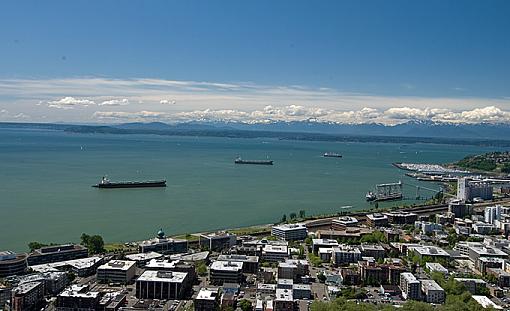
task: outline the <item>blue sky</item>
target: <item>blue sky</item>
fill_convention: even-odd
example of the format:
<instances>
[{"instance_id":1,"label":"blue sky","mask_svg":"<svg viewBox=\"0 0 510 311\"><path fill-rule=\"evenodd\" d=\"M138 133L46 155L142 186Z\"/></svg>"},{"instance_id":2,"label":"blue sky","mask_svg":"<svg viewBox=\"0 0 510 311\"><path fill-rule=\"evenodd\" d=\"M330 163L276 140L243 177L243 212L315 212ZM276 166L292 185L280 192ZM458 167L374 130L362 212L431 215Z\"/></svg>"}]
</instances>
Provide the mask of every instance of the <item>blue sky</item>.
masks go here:
<instances>
[{"instance_id":1,"label":"blue sky","mask_svg":"<svg viewBox=\"0 0 510 311\"><path fill-rule=\"evenodd\" d=\"M65 1L4 1L0 3L0 105L6 119L22 113L35 119L68 120L89 120L92 116L90 107L108 100L130 100L130 105L119 105L129 112L149 111L157 113L186 112L209 109L224 110L260 111L268 105L286 107L294 104L307 109L316 108L340 111L358 111L366 106L378 109L400 108L470 110L492 106L504 111L509 110L510 84L510 1L369 1ZM184 96L178 91L171 89L158 100L137 88L124 94L117 92L118 84L109 91L100 85L101 91L86 93L68 86L60 89L49 83L54 92L32 90L26 81L32 79L40 83L57 79L85 79L98 78L122 81L134 79L154 79L160 81L185 81L190 84L200 82L258 86L241 90L224 90L207 84L207 93L216 96L209 107L205 96L200 103L192 98L191 90ZM95 102L79 113L74 109L42 111L42 107L66 97ZM293 92L288 94L291 100L260 98L250 92L261 89L307 89L306 101ZM342 101L345 95L359 94L363 96L353 107ZM167 98L180 104L171 108L154 105ZM312 97L322 91L327 92L328 102L314 101ZM143 84L142 89L150 91L161 86ZM222 102L217 93L235 97ZM28 90L28 95L22 97L20 89ZM17 83L19 90L13 91L12 85ZM375 100L364 103L368 96Z\"/></svg>"}]
</instances>

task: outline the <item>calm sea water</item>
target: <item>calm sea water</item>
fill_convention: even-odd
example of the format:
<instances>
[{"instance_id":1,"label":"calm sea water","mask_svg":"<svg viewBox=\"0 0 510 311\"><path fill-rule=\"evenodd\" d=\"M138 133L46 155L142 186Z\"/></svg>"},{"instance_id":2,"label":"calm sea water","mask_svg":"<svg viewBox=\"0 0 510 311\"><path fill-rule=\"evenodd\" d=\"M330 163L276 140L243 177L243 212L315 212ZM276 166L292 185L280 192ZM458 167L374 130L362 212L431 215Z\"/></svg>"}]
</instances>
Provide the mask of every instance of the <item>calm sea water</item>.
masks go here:
<instances>
[{"instance_id":1,"label":"calm sea water","mask_svg":"<svg viewBox=\"0 0 510 311\"><path fill-rule=\"evenodd\" d=\"M390 163L400 161L438 163L454 161L467 155L493 150L485 147L424 144L343 143L286 141L261 139L239 139L192 137L169 137L145 135L127 135L71 134L52 131L0 129L0 248L25 252L29 241L64 242L78 241L81 233L100 234L108 241L127 241L151 238L161 226L168 235L268 223L279 220L283 214L305 210L308 215L341 211L341 206L351 206L355 209L368 208L363 196L377 183L402 181L415 184L419 182L403 177L403 172L393 167ZM105 173L113 180L167 179L168 188L103 190L90 187ZM268 157L275 161L275 166L234 165L233 160L238 154L246 159L264 159ZM340 152L344 158L322 158L321 154L327 151ZM414 196L416 190L405 186L407 195Z\"/></svg>"}]
</instances>

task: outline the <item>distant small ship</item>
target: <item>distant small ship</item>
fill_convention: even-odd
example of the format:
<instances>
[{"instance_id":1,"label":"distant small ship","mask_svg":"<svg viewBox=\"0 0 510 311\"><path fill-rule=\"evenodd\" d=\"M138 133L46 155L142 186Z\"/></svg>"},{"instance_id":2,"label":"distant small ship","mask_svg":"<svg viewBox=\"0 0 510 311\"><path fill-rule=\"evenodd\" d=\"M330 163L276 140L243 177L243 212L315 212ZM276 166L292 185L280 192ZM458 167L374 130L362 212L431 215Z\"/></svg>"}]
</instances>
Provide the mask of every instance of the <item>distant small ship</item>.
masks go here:
<instances>
[{"instance_id":1,"label":"distant small ship","mask_svg":"<svg viewBox=\"0 0 510 311\"><path fill-rule=\"evenodd\" d=\"M332 157L341 158L342 156L342 155L337 153L331 152L327 152L323 154L323 157Z\"/></svg>"},{"instance_id":2,"label":"distant small ship","mask_svg":"<svg viewBox=\"0 0 510 311\"><path fill-rule=\"evenodd\" d=\"M116 182L112 182L106 177L102 177L101 181L97 184L92 186L92 187L101 188L128 188L149 187L166 187L166 180L143 181L136 181Z\"/></svg>"},{"instance_id":3,"label":"distant small ship","mask_svg":"<svg viewBox=\"0 0 510 311\"><path fill-rule=\"evenodd\" d=\"M236 164L247 164L264 165L273 165L273 160L243 160L239 157L237 157L234 162Z\"/></svg>"}]
</instances>

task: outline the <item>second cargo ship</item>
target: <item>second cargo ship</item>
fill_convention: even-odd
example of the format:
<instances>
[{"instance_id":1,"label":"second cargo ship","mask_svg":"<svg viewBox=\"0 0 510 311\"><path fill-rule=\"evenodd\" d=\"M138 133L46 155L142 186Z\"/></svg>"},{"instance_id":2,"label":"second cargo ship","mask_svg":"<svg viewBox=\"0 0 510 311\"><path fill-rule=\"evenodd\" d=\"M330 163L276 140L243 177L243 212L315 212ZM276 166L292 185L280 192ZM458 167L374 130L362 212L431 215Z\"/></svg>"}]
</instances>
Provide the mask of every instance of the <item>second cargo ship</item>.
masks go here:
<instances>
[{"instance_id":1,"label":"second cargo ship","mask_svg":"<svg viewBox=\"0 0 510 311\"><path fill-rule=\"evenodd\" d=\"M111 182L107 177L103 177L99 183L95 185L91 186L97 188L128 188L151 187L166 187L166 180L162 180L140 181L135 181L115 182Z\"/></svg>"},{"instance_id":2,"label":"second cargo ship","mask_svg":"<svg viewBox=\"0 0 510 311\"><path fill-rule=\"evenodd\" d=\"M235 164L247 164L264 165L273 165L273 160L244 160L239 157L237 157L234 161Z\"/></svg>"}]
</instances>

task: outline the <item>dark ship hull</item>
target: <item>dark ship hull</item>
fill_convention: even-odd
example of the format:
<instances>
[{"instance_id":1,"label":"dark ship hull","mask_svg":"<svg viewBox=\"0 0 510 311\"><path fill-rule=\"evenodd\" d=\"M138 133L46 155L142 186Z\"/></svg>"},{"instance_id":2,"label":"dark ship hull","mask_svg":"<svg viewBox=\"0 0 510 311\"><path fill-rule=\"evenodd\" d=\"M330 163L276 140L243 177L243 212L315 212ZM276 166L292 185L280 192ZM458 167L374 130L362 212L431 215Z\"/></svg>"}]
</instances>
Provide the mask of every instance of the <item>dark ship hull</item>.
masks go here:
<instances>
[{"instance_id":1,"label":"dark ship hull","mask_svg":"<svg viewBox=\"0 0 510 311\"><path fill-rule=\"evenodd\" d=\"M395 200L399 200L403 199L403 195L399 193L400 194L392 194L384 196L380 196L368 197L365 199L369 202L375 202L386 201Z\"/></svg>"},{"instance_id":2,"label":"dark ship hull","mask_svg":"<svg viewBox=\"0 0 510 311\"><path fill-rule=\"evenodd\" d=\"M271 160L243 160L237 159L233 162L236 164L246 164L263 165L273 165L273 161Z\"/></svg>"},{"instance_id":3,"label":"dark ship hull","mask_svg":"<svg viewBox=\"0 0 510 311\"><path fill-rule=\"evenodd\" d=\"M334 153L324 153L323 156L324 157L338 158L342 158L342 155Z\"/></svg>"},{"instance_id":4,"label":"dark ship hull","mask_svg":"<svg viewBox=\"0 0 510 311\"><path fill-rule=\"evenodd\" d=\"M166 180L162 180L158 181L145 181L139 182L135 181L131 182L118 182L100 183L92 186L92 187L101 188L134 188L155 187L166 187Z\"/></svg>"}]
</instances>

